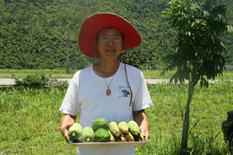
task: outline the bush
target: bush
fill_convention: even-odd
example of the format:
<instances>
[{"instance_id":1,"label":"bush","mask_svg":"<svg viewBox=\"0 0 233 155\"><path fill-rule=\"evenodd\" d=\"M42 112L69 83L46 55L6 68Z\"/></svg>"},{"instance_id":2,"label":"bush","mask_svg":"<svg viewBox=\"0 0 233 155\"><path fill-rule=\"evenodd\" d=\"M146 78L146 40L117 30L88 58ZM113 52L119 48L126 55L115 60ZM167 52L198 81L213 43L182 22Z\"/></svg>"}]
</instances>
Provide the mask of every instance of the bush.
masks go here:
<instances>
[{"instance_id":1,"label":"bush","mask_svg":"<svg viewBox=\"0 0 233 155\"><path fill-rule=\"evenodd\" d=\"M44 86L50 81L51 77L51 75L49 75L49 76L44 73L45 72L39 72L41 73L30 74L23 78L15 78L14 74L13 76L12 74L13 79L15 79L15 82L17 86Z\"/></svg>"}]
</instances>

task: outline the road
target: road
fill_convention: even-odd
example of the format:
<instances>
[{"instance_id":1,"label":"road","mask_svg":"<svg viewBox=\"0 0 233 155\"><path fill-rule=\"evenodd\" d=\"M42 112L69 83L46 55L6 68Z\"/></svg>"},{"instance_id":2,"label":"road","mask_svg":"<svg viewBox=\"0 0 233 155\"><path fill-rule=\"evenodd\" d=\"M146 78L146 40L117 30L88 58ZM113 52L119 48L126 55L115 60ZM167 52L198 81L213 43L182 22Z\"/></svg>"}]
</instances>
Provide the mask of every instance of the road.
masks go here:
<instances>
[{"instance_id":1,"label":"road","mask_svg":"<svg viewBox=\"0 0 233 155\"><path fill-rule=\"evenodd\" d=\"M15 83L14 79L8 78L0 78L0 86L10 86L15 84ZM169 79L146 79L146 82L149 84L153 84L164 83L168 83L169 81ZM68 81L68 83L72 80L70 79L61 79L59 78L56 80L61 81L66 81L64 80ZM215 81L210 81L210 83L216 82L218 81L222 81L220 80L213 80ZM188 81L185 81L185 83L188 83ZM231 81L233 81L232 79Z\"/></svg>"},{"instance_id":2,"label":"road","mask_svg":"<svg viewBox=\"0 0 233 155\"><path fill-rule=\"evenodd\" d=\"M15 84L15 83L14 79L8 78L0 78L0 86L10 86ZM149 84L166 83L170 81L167 79L146 79L146 82ZM68 82L68 83L72 80L70 79L56 79L59 81L63 81L67 80Z\"/></svg>"}]
</instances>

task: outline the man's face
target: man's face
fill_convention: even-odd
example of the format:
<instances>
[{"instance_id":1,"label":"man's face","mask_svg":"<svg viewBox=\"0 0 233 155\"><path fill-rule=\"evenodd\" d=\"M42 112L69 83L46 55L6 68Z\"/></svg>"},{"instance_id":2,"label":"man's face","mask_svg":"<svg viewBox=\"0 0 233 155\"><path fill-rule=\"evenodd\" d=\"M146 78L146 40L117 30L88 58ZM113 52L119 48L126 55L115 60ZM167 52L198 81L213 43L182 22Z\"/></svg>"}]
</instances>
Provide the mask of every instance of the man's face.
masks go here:
<instances>
[{"instance_id":1,"label":"man's face","mask_svg":"<svg viewBox=\"0 0 233 155\"><path fill-rule=\"evenodd\" d=\"M97 49L98 49L102 58L106 58L110 59L114 58L118 58L122 50L123 46L122 34L118 29L114 28L106 28L99 32L98 39Z\"/></svg>"}]
</instances>

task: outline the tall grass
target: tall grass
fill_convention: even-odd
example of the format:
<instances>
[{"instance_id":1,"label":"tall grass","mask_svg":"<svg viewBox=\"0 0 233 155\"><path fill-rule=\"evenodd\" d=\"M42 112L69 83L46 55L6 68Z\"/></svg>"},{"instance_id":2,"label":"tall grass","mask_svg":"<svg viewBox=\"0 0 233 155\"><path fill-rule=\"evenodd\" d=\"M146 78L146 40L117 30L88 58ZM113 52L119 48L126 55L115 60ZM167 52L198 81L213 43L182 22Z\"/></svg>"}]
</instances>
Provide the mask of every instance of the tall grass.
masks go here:
<instances>
[{"instance_id":1,"label":"tall grass","mask_svg":"<svg viewBox=\"0 0 233 155\"><path fill-rule=\"evenodd\" d=\"M12 89L1 91L0 100L0 111L1 115L0 120L0 138L1 142L0 145L0 149L3 154L68 154L75 153L75 149L69 145L64 143L64 140L61 136L59 128L60 119L62 115L58 110L65 93L65 90L56 88L48 89L36 89L25 88L21 89Z\"/></svg>"},{"instance_id":2,"label":"tall grass","mask_svg":"<svg viewBox=\"0 0 233 155\"><path fill-rule=\"evenodd\" d=\"M66 89L60 88L34 89L30 88L11 88L4 90L0 90L0 111L1 115L0 120L0 154L69 154L76 154L76 148L71 145L66 143L60 132L60 120L63 114L58 110L65 94ZM228 81L211 84L208 89L197 86L194 94L191 106L191 124L189 138L189 146L191 154L212 154L217 155L224 154L229 154L227 146L224 141L221 129L221 124L227 111L232 109L233 101L233 83ZM187 96L187 85L157 84L148 86L154 105L154 106L146 110L149 120L150 142L143 146L137 146L135 149L137 155L178 155L180 144L182 128L182 122Z\"/></svg>"},{"instance_id":3,"label":"tall grass","mask_svg":"<svg viewBox=\"0 0 233 155\"><path fill-rule=\"evenodd\" d=\"M233 109L233 83L228 81L209 85L209 88L204 88L196 87L191 105L190 113L191 121L189 139L189 146L191 154L206 154L223 155L229 154L227 146L224 141L221 129L221 124L224 119L226 112ZM163 155L167 154L172 155L178 155L179 151L182 129L183 118L184 114L187 97L188 86L184 85L157 84L149 87L150 93L155 106L146 110L149 120L150 137L151 141L144 147L140 146L136 148L138 155L151 154L156 154Z\"/></svg>"}]
</instances>

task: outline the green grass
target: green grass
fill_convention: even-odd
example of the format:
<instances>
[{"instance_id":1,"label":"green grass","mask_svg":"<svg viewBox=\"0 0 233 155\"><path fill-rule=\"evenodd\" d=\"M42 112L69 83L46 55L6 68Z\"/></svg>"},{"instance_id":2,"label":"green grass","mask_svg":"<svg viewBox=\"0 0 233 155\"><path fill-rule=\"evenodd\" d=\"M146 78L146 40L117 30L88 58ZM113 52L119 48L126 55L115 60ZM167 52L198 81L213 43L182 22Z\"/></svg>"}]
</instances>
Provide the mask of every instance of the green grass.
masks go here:
<instances>
[{"instance_id":1,"label":"green grass","mask_svg":"<svg viewBox=\"0 0 233 155\"><path fill-rule=\"evenodd\" d=\"M13 73L17 78L21 78L27 76L29 74L34 74L39 72L43 72L49 75L52 75L52 78L72 78L74 74L77 70L69 70L68 74L65 69L49 69L37 70L33 69L29 70L22 70L6 69L0 69L0 78L11 78Z\"/></svg>"},{"instance_id":2,"label":"green grass","mask_svg":"<svg viewBox=\"0 0 233 155\"><path fill-rule=\"evenodd\" d=\"M63 114L58 111L67 89L59 88L36 89L28 88L9 88L7 89L0 89L0 111L1 115L0 120L0 154L23 154L44 154L48 155L61 154L76 154L76 147L66 143L60 132L60 120ZM196 87L190 109L191 123L189 141L189 148L193 153L198 155L202 154L225 155L229 154L227 146L224 141L221 129L221 123L224 119L226 112L232 109L233 101L233 82L225 81L220 83L210 84L209 88L204 88ZM148 86L154 106L146 110L149 120L150 142L143 146L136 146L136 155L178 155L180 144L182 128L182 119L187 97L187 85L157 84Z\"/></svg>"},{"instance_id":3,"label":"green grass","mask_svg":"<svg viewBox=\"0 0 233 155\"><path fill-rule=\"evenodd\" d=\"M75 72L77 72L77 70L69 70L68 74L65 69L54 69L34 70L23 70L5 69L0 69L0 78L11 78L13 73L17 78L21 78L26 76L29 74L34 74L39 72L43 72L50 75L51 73L52 77L53 78L72 78ZM166 75L162 75L160 70L142 70L146 79L170 79L175 72L173 71L171 71L167 73L164 74ZM228 71L223 72L223 76L219 76L215 78L217 79L232 79L233 75L233 71L232 71L226 70Z\"/></svg>"},{"instance_id":4,"label":"green grass","mask_svg":"<svg viewBox=\"0 0 233 155\"><path fill-rule=\"evenodd\" d=\"M61 90L57 88L47 89L27 89L12 89L1 92L0 99L1 118L0 119L0 131L1 129L0 138L1 140L0 149L3 154L59 154L60 151L62 155L66 152L76 152L71 146L65 144L59 130L59 125L60 119L63 115L57 110L64 96L65 90Z\"/></svg>"},{"instance_id":5,"label":"green grass","mask_svg":"<svg viewBox=\"0 0 233 155\"><path fill-rule=\"evenodd\" d=\"M196 88L193 98L190 111L191 123L189 142L189 147L194 149L195 147L196 154L202 154L206 153L215 154L227 154L228 151L227 146L224 142L222 133L221 128L221 123L224 119L227 110L232 110L233 100L232 94L233 92L233 83L226 81L222 83L211 84L209 89L205 88L201 89L198 85ZM177 85L161 84L157 84L149 87L150 92L152 99L154 103L154 107L149 109L146 111L148 115L150 122L150 131L151 135L152 143L147 144L148 147L138 149L140 155L147 154L178 154L180 144L182 129L182 119L184 115L185 108L187 97L187 85Z\"/></svg>"}]
</instances>

